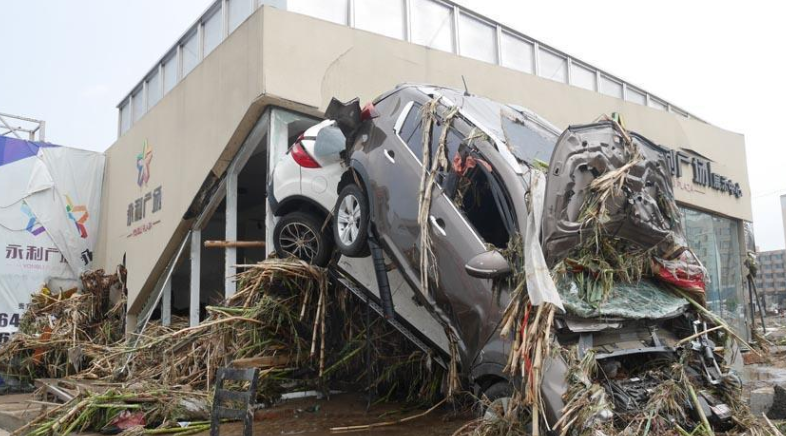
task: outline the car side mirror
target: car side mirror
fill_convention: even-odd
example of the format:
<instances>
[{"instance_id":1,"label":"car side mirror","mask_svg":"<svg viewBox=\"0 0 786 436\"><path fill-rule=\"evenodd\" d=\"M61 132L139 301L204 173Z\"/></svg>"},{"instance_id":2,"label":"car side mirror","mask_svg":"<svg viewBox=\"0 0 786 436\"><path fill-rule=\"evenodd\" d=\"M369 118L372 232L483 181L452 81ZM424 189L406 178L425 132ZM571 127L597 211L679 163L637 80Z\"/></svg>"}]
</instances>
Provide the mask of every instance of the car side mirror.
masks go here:
<instances>
[{"instance_id":1,"label":"car side mirror","mask_svg":"<svg viewBox=\"0 0 786 436\"><path fill-rule=\"evenodd\" d=\"M501 277L511 273L511 268L506 258L498 251L493 249L477 255L470 259L465 266L465 270L470 276L480 278L491 279Z\"/></svg>"}]
</instances>

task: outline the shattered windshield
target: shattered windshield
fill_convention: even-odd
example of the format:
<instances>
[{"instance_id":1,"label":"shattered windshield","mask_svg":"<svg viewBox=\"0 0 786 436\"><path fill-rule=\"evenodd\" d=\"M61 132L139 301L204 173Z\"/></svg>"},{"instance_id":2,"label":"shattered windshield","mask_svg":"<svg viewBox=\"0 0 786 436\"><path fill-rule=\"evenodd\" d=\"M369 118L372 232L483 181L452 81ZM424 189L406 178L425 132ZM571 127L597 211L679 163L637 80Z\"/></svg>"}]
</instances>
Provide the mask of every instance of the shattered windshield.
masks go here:
<instances>
[{"instance_id":1,"label":"shattered windshield","mask_svg":"<svg viewBox=\"0 0 786 436\"><path fill-rule=\"evenodd\" d=\"M507 144L511 152L519 161L531 164L537 161L548 162L550 158L557 140L557 136L536 123L527 119L520 113L508 106L484 98L474 97L464 97L461 106L461 111L470 117L476 123Z\"/></svg>"},{"instance_id":2,"label":"shattered windshield","mask_svg":"<svg viewBox=\"0 0 786 436\"><path fill-rule=\"evenodd\" d=\"M615 283L612 288L606 300L596 305L591 304L581 297L579 288L575 281L566 279L556 285L565 308L569 313L584 318L609 317L617 317L634 320L639 319L660 319L672 317L685 311L689 303L685 298L678 296L648 280L644 280L634 283Z\"/></svg>"}]
</instances>

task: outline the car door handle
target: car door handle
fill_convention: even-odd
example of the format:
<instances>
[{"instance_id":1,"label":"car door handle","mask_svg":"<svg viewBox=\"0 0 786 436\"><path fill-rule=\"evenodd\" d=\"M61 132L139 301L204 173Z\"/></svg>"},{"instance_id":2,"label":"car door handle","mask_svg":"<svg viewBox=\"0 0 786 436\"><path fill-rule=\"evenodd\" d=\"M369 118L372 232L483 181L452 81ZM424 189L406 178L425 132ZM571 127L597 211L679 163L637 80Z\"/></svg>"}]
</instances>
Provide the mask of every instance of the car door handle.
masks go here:
<instances>
[{"instance_id":1,"label":"car door handle","mask_svg":"<svg viewBox=\"0 0 786 436\"><path fill-rule=\"evenodd\" d=\"M385 157L392 163L395 163L395 152L391 150L387 149L385 149L384 152Z\"/></svg>"},{"instance_id":2,"label":"car door handle","mask_svg":"<svg viewBox=\"0 0 786 436\"><path fill-rule=\"evenodd\" d=\"M436 218L435 216L431 215L430 218L430 222L433 228L435 228L439 234L444 237L446 236L445 225L444 221L440 218Z\"/></svg>"}]
</instances>

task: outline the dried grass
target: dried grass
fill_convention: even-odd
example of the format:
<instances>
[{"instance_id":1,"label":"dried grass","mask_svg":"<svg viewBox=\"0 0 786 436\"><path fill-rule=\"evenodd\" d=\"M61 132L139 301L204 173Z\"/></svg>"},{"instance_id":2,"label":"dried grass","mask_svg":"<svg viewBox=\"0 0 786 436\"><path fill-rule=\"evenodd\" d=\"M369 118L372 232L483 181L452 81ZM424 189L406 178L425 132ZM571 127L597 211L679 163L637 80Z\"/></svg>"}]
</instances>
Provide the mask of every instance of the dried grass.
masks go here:
<instances>
[{"instance_id":1,"label":"dried grass","mask_svg":"<svg viewBox=\"0 0 786 436\"><path fill-rule=\"evenodd\" d=\"M122 411L137 407L125 405L117 399L136 398L159 389L164 396L183 398L208 398L217 368L231 365L236 359L263 358L271 363L261 370L258 382L258 401L272 403L286 390L346 388L365 389L368 373L372 376L370 389L384 393L383 399L405 400L416 406L433 404L438 400L442 373L432 362L432 356L417 349L381 318L374 315L368 329L365 323L365 306L340 287L329 287L326 271L300 261L269 259L238 274L239 291L221 305L208 307L209 317L196 327L170 328L152 322L143 334L131 341L122 340L91 343L93 336L85 335L66 341L62 332L83 331L85 318L67 316L70 312L50 303L31 313L30 334L23 338L35 338L34 326L39 326L53 314L44 309L58 310L57 324L62 326L55 341L20 340L0 350L0 357L18 352L30 358L41 348L49 360L38 362L30 360L29 372L39 377L61 377L67 364L61 349L75 345L96 351L84 360L83 369L72 378L122 382L113 392L80 395L58 412L45 417L31 430L39 434L59 433L63 429L96 429ZM143 404L147 414L161 417L153 421L165 426L183 412L176 408L164 409L164 402L149 397ZM88 313L87 307L96 302L79 296L67 305L81 308L78 313ZM372 345L371 365L364 357L368 334ZM15 363L8 359L2 363L11 368Z\"/></svg>"}]
</instances>

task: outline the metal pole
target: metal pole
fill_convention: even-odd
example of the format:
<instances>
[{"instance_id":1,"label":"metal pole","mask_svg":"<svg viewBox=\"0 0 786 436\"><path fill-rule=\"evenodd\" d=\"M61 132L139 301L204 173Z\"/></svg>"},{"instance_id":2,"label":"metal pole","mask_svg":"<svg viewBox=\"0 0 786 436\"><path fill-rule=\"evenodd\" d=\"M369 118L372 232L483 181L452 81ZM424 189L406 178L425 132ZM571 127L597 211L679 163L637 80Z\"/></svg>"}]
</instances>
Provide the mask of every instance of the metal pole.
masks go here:
<instances>
[{"instance_id":1,"label":"metal pole","mask_svg":"<svg viewBox=\"0 0 786 436\"><path fill-rule=\"evenodd\" d=\"M199 324L200 306L200 288L201 266L201 230L194 229L191 234L190 257L190 284L189 325L193 327Z\"/></svg>"},{"instance_id":2,"label":"metal pole","mask_svg":"<svg viewBox=\"0 0 786 436\"><path fill-rule=\"evenodd\" d=\"M163 326L171 326L171 280L167 280L164 286L162 300L162 312L161 317Z\"/></svg>"},{"instance_id":3,"label":"metal pole","mask_svg":"<svg viewBox=\"0 0 786 436\"><path fill-rule=\"evenodd\" d=\"M238 175L239 169L232 165L226 177L226 181L225 226L225 240L232 241L237 240L237 229L238 217L237 213L238 199ZM237 249L234 247L227 247L225 251L225 298L231 297L236 292L234 277L236 273L237 255Z\"/></svg>"}]
</instances>

